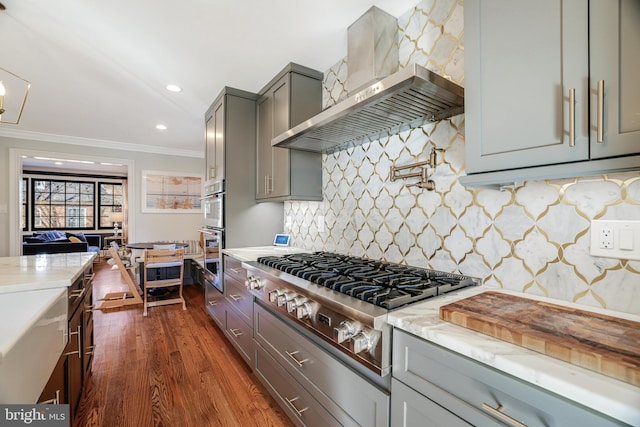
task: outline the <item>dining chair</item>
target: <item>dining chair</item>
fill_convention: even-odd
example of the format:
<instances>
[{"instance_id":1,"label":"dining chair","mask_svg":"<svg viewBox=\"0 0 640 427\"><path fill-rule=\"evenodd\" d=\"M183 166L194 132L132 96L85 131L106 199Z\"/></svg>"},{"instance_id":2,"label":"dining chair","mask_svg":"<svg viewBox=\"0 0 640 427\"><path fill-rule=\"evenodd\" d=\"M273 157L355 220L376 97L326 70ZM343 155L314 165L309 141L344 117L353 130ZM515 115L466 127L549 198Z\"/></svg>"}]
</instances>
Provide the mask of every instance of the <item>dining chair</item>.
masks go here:
<instances>
[{"instance_id":1,"label":"dining chair","mask_svg":"<svg viewBox=\"0 0 640 427\"><path fill-rule=\"evenodd\" d=\"M184 248L175 249L175 245L154 245L154 248L145 250L144 255L143 296L143 316L147 316L148 311L148 307L158 306L181 303L184 311L186 308L186 303L183 296L184 262ZM149 301L149 290L160 288L174 287L178 285L178 296L173 298L159 299L153 301ZM157 276L159 269L166 269L178 266L179 270L179 275L174 277L151 280L150 273Z\"/></svg>"}]
</instances>

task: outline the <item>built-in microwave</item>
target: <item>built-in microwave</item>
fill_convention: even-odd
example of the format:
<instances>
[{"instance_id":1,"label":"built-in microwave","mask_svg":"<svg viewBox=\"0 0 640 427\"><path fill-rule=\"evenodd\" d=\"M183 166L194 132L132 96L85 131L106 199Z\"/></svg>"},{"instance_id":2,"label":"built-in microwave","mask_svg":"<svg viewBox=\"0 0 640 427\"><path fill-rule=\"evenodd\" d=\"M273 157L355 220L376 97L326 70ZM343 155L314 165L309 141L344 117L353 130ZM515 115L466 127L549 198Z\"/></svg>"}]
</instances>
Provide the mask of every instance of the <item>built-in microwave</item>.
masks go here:
<instances>
[{"instance_id":1,"label":"built-in microwave","mask_svg":"<svg viewBox=\"0 0 640 427\"><path fill-rule=\"evenodd\" d=\"M224 229L224 219L223 215L224 211L224 193L217 193L205 197L202 201L204 216L204 224L206 228Z\"/></svg>"}]
</instances>

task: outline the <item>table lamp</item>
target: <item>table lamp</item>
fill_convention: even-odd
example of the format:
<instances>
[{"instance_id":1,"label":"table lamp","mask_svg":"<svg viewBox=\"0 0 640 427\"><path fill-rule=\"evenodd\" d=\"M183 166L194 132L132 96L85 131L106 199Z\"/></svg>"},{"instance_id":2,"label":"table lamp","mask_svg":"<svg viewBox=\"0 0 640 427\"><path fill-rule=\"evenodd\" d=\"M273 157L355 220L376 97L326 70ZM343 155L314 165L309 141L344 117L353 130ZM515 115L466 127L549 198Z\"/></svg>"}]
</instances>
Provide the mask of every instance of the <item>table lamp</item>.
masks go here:
<instances>
[{"instance_id":1,"label":"table lamp","mask_svg":"<svg viewBox=\"0 0 640 427\"><path fill-rule=\"evenodd\" d=\"M124 216L123 212L112 212L110 215L110 220L113 222L114 226L114 236L118 237L118 222L123 222L124 218Z\"/></svg>"}]
</instances>

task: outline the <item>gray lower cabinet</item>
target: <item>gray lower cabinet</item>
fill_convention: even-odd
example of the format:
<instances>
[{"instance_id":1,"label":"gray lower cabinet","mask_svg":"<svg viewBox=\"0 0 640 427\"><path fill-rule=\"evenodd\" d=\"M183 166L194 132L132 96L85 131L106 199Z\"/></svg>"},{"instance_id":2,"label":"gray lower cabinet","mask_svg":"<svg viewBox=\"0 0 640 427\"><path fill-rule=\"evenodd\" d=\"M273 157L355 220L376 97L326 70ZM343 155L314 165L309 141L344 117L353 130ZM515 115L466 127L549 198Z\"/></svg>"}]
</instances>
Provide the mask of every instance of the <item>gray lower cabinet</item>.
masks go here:
<instances>
[{"instance_id":1,"label":"gray lower cabinet","mask_svg":"<svg viewBox=\"0 0 640 427\"><path fill-rule=\"evenodd\" d=\"M389 410L390 398L389 393L381 390L363 378L319 346L259 304L254 302L254 336L256 348L256 374L291 417L297 425L387 426L389 421Z\"/></svg>"},{"instance_id":2,"label":"gray lower cabinet","mask_svg":"<svg viewBox=\"0 0 640 427\"><path fill-rule=\"evenodd\" d=\"M240 261L228 256L223 255L223 268L225 304L225 324L224 329L231 342L249 366L253 366L254 353L253 348L253 296L249 291L245 283L247 275L246 271L242 266Z\"/></svg>"},{"instance_id":3,"label":"gray lower cabinet","mask_svg":"<svg viewBox=\"0 0 640 427\"><path fill-rule=\"evenodd\" d=\"M394 329L393 342L392 425L418 426L429 425L465 425L462 420L474 426L490 426L519 425L518 422L530 427L599 426L618 426L624 424L566 399L453 352L398 329ZM419 413L428 407L433 409L429 413L437 420L430 424L420 420ZM401 419L408 422L400 424Z\"/></svg>"},{"instance_id":4,"label":"gray lower cabinet","mask_svg":"<svg viewBox=\"0 0 640 427\"><path fill-rule=\"evenodd\" d=\"M640 85L636 77L640 64L640 3L636 0L547 0L539 2L515 2L508 0L466 0L465 5L465 148L467 176L460 179L463 184L474 185L607 173L640 168Z\"/></svg>"},{"instance_id":5,"label":"gray lower cabinet","mask_svg":"<svg viewBox=\"0 0 640 427\"><path fill-rule=\"evenodd\" d=\"M322 110L322 73L296 64L289 64L269 83L260 92L260 97L257 102L257 122L256 201L308 200L322 200L322 163L321 154L281 148L272 148L271 142L273 138L318 113Z\"/></svg>"},{"instance_id":6,"label":"gray lower cabinet","mask_svg":"<svg viewBox=\"0 0 640 427\"><path fill-rule=\"evenodd\" d=\"M419 426L442 427L468 427L472 425L462 419L425 396L412 389L396 379L392 379L391 421L390 426Z\"/></svg>"}]
</instances>

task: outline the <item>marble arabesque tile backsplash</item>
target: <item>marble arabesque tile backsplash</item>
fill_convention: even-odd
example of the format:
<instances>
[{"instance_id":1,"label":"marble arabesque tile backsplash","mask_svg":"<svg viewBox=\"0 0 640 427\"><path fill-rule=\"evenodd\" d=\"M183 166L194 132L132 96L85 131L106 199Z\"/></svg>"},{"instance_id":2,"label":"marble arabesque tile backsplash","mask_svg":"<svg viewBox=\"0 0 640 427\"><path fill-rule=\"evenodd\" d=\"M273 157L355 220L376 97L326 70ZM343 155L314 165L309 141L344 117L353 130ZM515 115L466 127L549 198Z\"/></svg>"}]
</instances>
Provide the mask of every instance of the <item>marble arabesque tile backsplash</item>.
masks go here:
<instances>
[{"instance_id":1,"label":"marble arabesque tile backsplash","mask_svg":"<svg viewBox=\"0 0 640 427\"><path fill-rule=\"evenodd\" d=\"M570 179L525 182L502 190L464 188L457 180L464 172L464 114L454 117L339 152L323 156L323 202L285 202L285 215L293 219L288 231L292 236L292 244L311 250L327 250L465 274L483 279L486 286L507 289L631 313L640 314L640 262L589 256L590 224L591 219L617 219L640 220L640 172ZM398 18L398 35L400 67L417 63L464 86L463 2L452 0L425 0ZM390 182L389 175L392 163L400 165L426 160L432 147L441 149L433 177L436 187L435 192L406 186L404 180ZM324 74L324 102L327 107L346 97L345 86L348 63L343 59ZM320 232L317 225L318 216L325 216L325 230Z\"/></svg>"}]
</instances>

